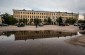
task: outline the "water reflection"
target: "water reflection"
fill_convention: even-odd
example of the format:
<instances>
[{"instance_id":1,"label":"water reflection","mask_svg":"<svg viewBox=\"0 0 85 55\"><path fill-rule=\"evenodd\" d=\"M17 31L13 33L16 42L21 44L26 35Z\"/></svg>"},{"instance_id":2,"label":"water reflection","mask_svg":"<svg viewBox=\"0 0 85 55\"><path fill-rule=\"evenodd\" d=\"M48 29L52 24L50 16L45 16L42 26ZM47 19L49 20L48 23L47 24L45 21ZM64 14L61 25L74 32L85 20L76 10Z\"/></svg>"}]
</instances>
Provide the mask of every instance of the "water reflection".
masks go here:
<instances>
[{"instance_id":1,"label":"water reflection","mask_svg":"<svg viewBox=\"0 0 85 55\"><path fill-rule=\"evenodd\" d=\"M21 40L34 39L45 38L58 37L64 37L68 36L77 35L77 33L75 32L63 32L55 31L49 30L51 31L47 30L43 30L45 31L14 31L4 32L0 32L0 35L4 35L8 37L13 34L15 35L15 40Z\"/></svg>"},{"instance_id":2,"label":"water reflection","mask_svg":"<svg viewBox=\"0 0 85 55\"><path fill-rule=\"evenodd\" d=\"M15 33L14 31L6 31L4 32L0 32L0 36L3 35L8 37Z\"/></svg>"},{"instance_id":3,"label":"water reflection","mask_svg":"<svg viewBox=\"0 0 85 55\"><path fill-rule=\"evenodd\" d=\"M72 38L76 36L77 33L76 32L72 33L70 32L64 32L54 31L50 31L46 30L48 31L14 31L4 32L0 32L0 55L85 55L85 48L84 47L76 46L66 43L64 40L67 40L70 36ZM35 39L36 40L31 40L31 39ZM14 41L17 40L19 41ZM52 38L53 37L55 38ZM60 38L57 38L58 37ZM27 40L28 39L30 40ZM24 41L25 40L27 41Z\"/></svg>"}]
</instances>

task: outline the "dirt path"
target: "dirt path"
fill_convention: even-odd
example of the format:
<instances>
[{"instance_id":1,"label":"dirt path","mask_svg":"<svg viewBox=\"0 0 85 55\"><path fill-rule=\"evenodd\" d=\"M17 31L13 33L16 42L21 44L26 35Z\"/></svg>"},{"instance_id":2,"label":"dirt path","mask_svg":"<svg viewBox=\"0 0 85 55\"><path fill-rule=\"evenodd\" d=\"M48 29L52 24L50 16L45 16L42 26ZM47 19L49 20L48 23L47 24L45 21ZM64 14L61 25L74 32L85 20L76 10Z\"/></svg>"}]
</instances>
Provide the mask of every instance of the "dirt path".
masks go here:
<instances>
[{"instance_id":1,"label":"dirt path","mask_svg":"<svg viewBox=\"0 0 85 55\"><path fill-rule=\"evenodd\" d=\"M74 38L67 42L74 45L84 46L85 48L85 35L82 35L76 38Z\"/></svg>"},{"instance_id":2,"label":"dirt path","mask_svg":"<svg viewBox=\"0 0 85 55\"><path fill-rule=\"evenodd\" d=\"M71 26L73 25L67 26L63 26L51 25L44 25L46 26L36 28L35 26L27 26L23 27L11 26L5 26L7 27L3 26L5 27L0 27L0 31L12 31L25 30L55 30L60 31L71 32L75 32L79 31L79 28L76 26Z\"/></svg>"}]
</instances>

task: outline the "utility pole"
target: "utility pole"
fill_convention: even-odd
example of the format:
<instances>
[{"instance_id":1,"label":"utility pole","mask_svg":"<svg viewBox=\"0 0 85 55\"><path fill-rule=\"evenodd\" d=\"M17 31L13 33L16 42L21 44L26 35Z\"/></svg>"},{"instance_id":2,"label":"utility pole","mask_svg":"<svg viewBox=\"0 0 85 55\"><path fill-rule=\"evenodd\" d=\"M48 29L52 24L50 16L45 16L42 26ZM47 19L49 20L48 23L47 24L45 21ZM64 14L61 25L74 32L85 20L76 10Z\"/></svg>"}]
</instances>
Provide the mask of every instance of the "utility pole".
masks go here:
<instances>
[{"instance_id":1,"label":"utility pole","mask_svg":"<svg viewBox=\"0 0 85 55\"><path fill-rule=\"evenodd\" d=\"M78 23L79 15L79 11L77 15L77 19L76 23Z\"/></svg>"}]
</instances>

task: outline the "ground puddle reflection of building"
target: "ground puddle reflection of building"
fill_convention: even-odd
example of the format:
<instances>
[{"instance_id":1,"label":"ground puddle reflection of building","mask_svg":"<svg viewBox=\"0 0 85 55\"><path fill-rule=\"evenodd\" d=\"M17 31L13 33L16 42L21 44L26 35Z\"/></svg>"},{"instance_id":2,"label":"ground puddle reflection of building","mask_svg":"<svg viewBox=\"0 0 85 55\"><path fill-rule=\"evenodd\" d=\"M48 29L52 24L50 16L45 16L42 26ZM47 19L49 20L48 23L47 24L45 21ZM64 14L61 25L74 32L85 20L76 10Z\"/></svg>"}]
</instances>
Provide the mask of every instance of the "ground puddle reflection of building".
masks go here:
<instances>
[{"instance_id":1,"label":"ground puddle reflection of building","mask_svg":"<svg viewBox=\"0 0 85 55\"><path fill-rule=\"evenodd\" d=\"M15 40L23 40L32 39L45 38L58 37L64 37L68 36L77 35L76 31L75 33L69 32L64 32L54 31L50 31L46 30L44 31L19 31L15 32L14 36L15 34Z\"/></svg>"}]
</instances>

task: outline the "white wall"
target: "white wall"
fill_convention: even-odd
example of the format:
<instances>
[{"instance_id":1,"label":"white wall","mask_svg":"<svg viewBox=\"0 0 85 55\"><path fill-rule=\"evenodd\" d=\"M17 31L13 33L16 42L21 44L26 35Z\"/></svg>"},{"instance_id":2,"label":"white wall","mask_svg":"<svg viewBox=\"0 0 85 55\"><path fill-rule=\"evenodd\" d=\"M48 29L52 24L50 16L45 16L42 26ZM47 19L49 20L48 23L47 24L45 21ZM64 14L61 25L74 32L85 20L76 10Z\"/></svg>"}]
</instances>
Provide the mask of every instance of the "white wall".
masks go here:
<instances>
[{"instance_id":1,"label":"white wall","mask_svg":"<svg viewBox=\"0 0 85 55\"><path fill-rule=\"evenodd\" d=\"M84 15L79 15L78 21L79 20L84 20Z\"/></svg>"}]
</instances>

